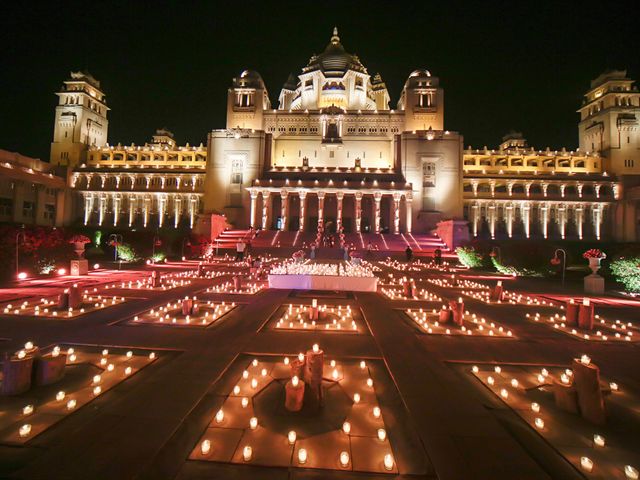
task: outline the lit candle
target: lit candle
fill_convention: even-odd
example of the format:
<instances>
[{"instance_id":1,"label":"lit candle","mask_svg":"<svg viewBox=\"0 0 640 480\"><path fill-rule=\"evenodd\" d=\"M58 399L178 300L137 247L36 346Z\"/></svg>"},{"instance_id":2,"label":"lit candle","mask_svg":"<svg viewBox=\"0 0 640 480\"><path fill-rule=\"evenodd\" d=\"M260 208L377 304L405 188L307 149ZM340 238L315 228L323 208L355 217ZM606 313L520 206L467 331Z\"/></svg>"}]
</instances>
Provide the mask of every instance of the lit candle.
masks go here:
<instances>
[{"instance_id":1,"label":"lit candle","mask_svg":"<svg viewBox=\"0 0 640 480\"><path fill-rule=\"evenodd\" d=\"M26 356L26 352L24 350L20 350L17 354L18 358L21 359L25 358Z\"/></svg>"},{"instance_id":2,"label":"lit candle","mask_svg":"<svg viewBox=\"0 0 640 480\"><path fill-rule=\"evenodd\" d=\"M474 373L478 373L479 371L479 370L478 366L474 365L472 368L472 372Z\"/></svg>"},{"instance_id":3,"label":"lit candle","mask_svg":"<svg viewBox=\"0 0 640 480\"><path fill-rule=\"evenodd\" d=\"M389 471L393 469L394 464L394 460L392 455L390 454L386 454L383 461L385 469Z\"/></svg>"},{"instance_id":4,"label":"lit candle","mask_svg":"<svg viewBox=\"0 0 640 480\"><path fill-rule=\"evenodd\" d=\"M569 382L569 377L564 373L562 374L561 375L561 382L564 384L568 384Z\"/></svg>"},{"instance_id":5,"label":"lit candle","mask_svg":"<svg viewBox=\"0 0 640 480\"><path fill-rule=\"evenodd\" d=\"M298 356L298 360L301 362L303 362L305 357L303 353L299 353Z\"/></svg>"},{"instance_id":6,"label":"lit candle","mask_svg":"<svg viewBox=\"0 0 640 480\"><path fill-rule=\"evenodd\" d=\"M517 388L519 384L518 380L514 378L514 379L511 380L511 385L513 388Z\"/></svg>"},{"instance_id":7,"label":"lit candle","mask_svg":"<svg viewBox=\"0 0 640 480\"><path fill-rule=\"evenodd\" d=\"M295 430L294 432L293 430L288 432L288 441L291 445L295 443L296 439L297 436Z\"/></svg>"},{"instance_id":8,"label":"lit candle","mask_svg":"<svg viewBox=\"0 0 640 480\"><path fill-rule=\"evenodd\" d=\"M487 383L490 385L494 385L495 382L493 377L491 376L490 375L487 379Z\"/></svg>"},{"instance_id":9,"label":"lit candle","mask_svg":"<svg viewBox=\"0 0 640 480\"><path fill-rule=\"evenodd\" d=\"M613 382L612 381L609 385L611 390L614 391L618 391L619 387L617 383Z\"/></svg>"},{"instance_id":10,"label":"lit candle","mask_svg":"<svg viewBox=\"0 0 640 480\"><path fill-rule=\"evenodd\" d=\"M297 376L293 376L291 381L292 381L293 388L294 387L298 387L299 382L299 378Z\"/></svg>"},{"instance_id":11,"label":"lit candle","mask_svg":"<svg viewBox=\"0 0 640 480\"><path fill-rule=\"evenodd\" d=\"M127 351L126 355L127 359L128 359L132 358L133 354L132 351Z\"/></svg>"},{"instance_id":12,"label":"lit candle","mask_svg":"<svg viewBox=\"0 0 640 480\"><path fill-rule=\"evenodd\" d=\"M258 383L256 379L254 378L252 378L251 382L251 386L253 389L257 388Z\"/></svg>"},{"instance_id":13,"label":"lit candle","mask_svg":"<svg viewBox=\"0 0 640 480\"><path fill-rule=\"evenodd\" d=\"M359 403L361 398L359 393L355 393L353 397L354 403L357 404Z\"/></svg>"},{"instance_id":14,"label":"lit candle","mask_svg":"<svg viewBox=\"0 0 640 480\"><path fill-rule=\"evenodd\" d=\"M289 365L289 359L290 358L286 357L284 359L284 365Z\"/></svg>"},{"instance_id":15,"label":"lit candle","mask_svg":"<svg viewBox=\"0 0 640 480\"><path fill-rule=\"evenodd\" d=\"M632 480L638 480L639 476L639 473L637 469L630 465L626 465L624 469L625 473L627 479Z\"/></svg>"},{"instance_id":16,"label":"lit candle","mask_svg":"<svg viewBox=\"0 0 640 480\"><path fill-rule=\"evenodd\" d=\"M98 396L101 392L102 390L100 386L96 386L95 388L94 386L93 392L94 396Z\"/></svg>"},{"instance_id":17,"label":"lit candle","mask_svg":"<svg viewBox=\"0 0 640 480\"><path fill-rule=\"evenodd\" d=\"M108 349L104 349L102 352L103 357L104 356L107 356L109 352Z\"/></svg>"},{"instance_id":18,"label":"lit candle","mask_svg":"<svg viewBox=\"0 0 640 480\"><path fill-rule=\"evenodd\" d=\"M34 346L33 342L29 341L25 343L25 350L30 350L34 348Z\"/></svg>"},{"instance_id":19,"label":"lit candle","mask_svg":"<svg viewBox=\"0 0 640 480\"><path fill-rule=\"evenodd\" d=\"M365 369L366 367L366 363L363 359L360 363L360 367L361 369Z\"/></svg>"},{"instance_id":20,"label":"lit candle","mask_svg":"<svg viewBox=\"0 0 640 480\"><path fill-rule=\"evenodd\" d=\"M318 353L319 351L319 346L318 344L314 344L312 348L314 353Z\"/></svg>"},{"instance_id":21,"label":"lit candle","mask_svg":"<svg viewBox=\"0 0 640 480\"><path fill-rule=\"evenodd\" d=\"M250 461L252 456L252 448L249 446L245 446L243 449L243 460L246 462Z\"/></svg>"},{"instance_id":22,"label":"lit candle","mask_svg":"<svg viewBox=\"0 0 640 480\"><path fill-rule=\"evenodd\" d=\"M590 357L585 354L583 354L580 359L581 363L585 365L589 365L591 361Z\"/></svg>"},{"instance_id":23,"label":"lit candle","mask_svg":"<svg viewBox=\"0 0 640 480\"><path fill-rule=\"evenodd\" d=\"M386 430L381 428L377 430L377 434L378 438L380 441L384 441L386 438Z\"/></svg>"},{"instance_id":24,"label":"lit candle","mask_svg":"<svg viewBox=\"0 0 640 480\"><path fill-rule=\"evenodd\" d=\"M307 450L303 448L300 448L298 452L298 460L300 464L302 464L306 463L308 457Z\"/></svg>"},{"instance_id":25,"label":"lit candle","mask_svg":"<svg viewBox=\"0 0 640 480\"><path fill-rule=\"evenodd\" d=\"M218 410L218 411L215 418L217 423L221 423L224 419L224 412L222 408Z\"/></svg>"},{"instance_id":26,"label":"lit candle","mask_svg":"<svg viewBox=\"0 0 640 480\"><path fill-rule=\"evenodd\" d=\"M534 421L535 425L538 429L543 429L544 427L544 421L540 418L539 417L534 419L536 420Z\"/></svg>"},{"instance_id":27,"label":"lit candle","mask_svg":"<svg viewBox=\"0 0 640 480\"><path fill-rule=\"evenodd\" d=\"M507 390L503 388L500 392L501 397L504 397L502 398L507 399L509 395Z\"/></svg>"},{"instance_id":28,"label":"lit candle","mask_svg":"<svg viewBox=\"0 0 640 480\"><path fill-rule=\"evenodd\" d=\"M101 375L95 375L93 378L93 383L95 384L99 384L101 381Z\"/></svg>"},{"instance_id":29,"label":"lit candle","mask_svg":"<svg viewBox=\"0 0 640 480\"><path fill-rule=\"evenodd\" d=\"M240 393L240 389L239 385L235 385L233 389L233 393L234 395L238 395Z\"/></svg>"},{"instance_id":30,"label":"lit candle","mask_svg":"<svg viewBox=\"0 0 640 480\"><path fill-rule=\"evenodd\" d=\"M67 402L66 407L68 410L72 410L76 407L77 403L75 399L72 399Z\"/></svg>"},{"instance_id":31,"label":"lit candle","mask_svg":"<svg viewBox=\"0 0 640 480\"><path fill-rule=\"evenodd\" d=\"M342 467L347 467L349 463L349 455L346 451L342 451L340 454L340 463Z\"/></svg>"},{"instance_id":32,"label":"lit candle","mask_svg":"<svg viewBox=\"0 0 640 480\"><path fill-rule=\"evenodd\" d=\"M582 469L586 471L587 472L591 472L594 464L592 460L587 457L582 456L584 457L581 457L580 462Z\"/></svg>"},{"instance_id":33,"label":"lit candle","mask_svg":"<svg viewBox=\"0 0 640 480\"><path fill-rule=\"evenodd\" d=\"M56 395L56 399L57 401L61 401L64 400L65 396L65 392L63 391L59 391Z\"/></svg>"},{"instance_id":34,"label":"lit candle","mask_svg":"<svg viewBox=\"0 0 640 480\"><path fill-rule=\"evenodd\" d=\"M367 386L369 387L373 387L373 380L370 378L368 378L366 382Z\"/></svg>"},{"instance_id":35,"label":"lit candle","mask_svg":"<svg viewBox=\"0 0 640 480\"><path fill-rule=\"evenodd\" d=\"M242 374L242 378L245 379L247 379L249 375L249 372L246 370L244 370Z\"/></svg>"},{"instance_id":36,"label":"lit candle","mask_svg":"<svg viewBox=\"0 0 640 480\"><path fill-rule=\"evenodd\" d=\"M534 402L532 403L531 404L531 410L536 413L539 413L540 411L540 405L538 403Z\"/></svg>"},{"instance_id":37,"label":"lit candle","mask_svg":"<svg viewBox=\"0 0 640 480\"><path fill-rule=\"evenodd\" d=\"M500 374L501 372L501 368L500 366L496 366L495 365L494 370L497 374Z\"/></svg>"},{"instance_id":38,"label":"lit candle","mask_svg":"<svg viewBox=\"0 0 640 480\"><path fill-rule=\"evenodd\" d=\"M25 424L21 426L19 430L19 434L21 437L25 437L29 435L31 431L31 424Z\"/></svg>"},{"instance_id":39,"label":"lit candle","mask_svg":"<svg viewBox=\"0 0 640 480\"><path fill-rule=\"evenodd\" d=\"M248 399L247 397L243 397L241 401L242 408L246 408L248 405Z\"/></svg>"},{"instance_id":40,"label":"lit candle","mask_svg":"<svg viewBox=\"0 0 640 480\"><path fill-rule=\"evenodd\" d=\"M345 421L343 424L343 429L344 433L349 434L351 429L351 425L350 423Z\"/></svg>"},{"instance_id":41,"label":"lit candle","mask_svg":"<svg viewBox=\"0 0 640 480\"><path fill-rule=\"evenodd\" d=\"M373 415L375 418L379 418L381 414L380 408L377 406L373 408Z\"/></svg>"},{"instance_id":42,"label":"lit candle","mask_svg":"<svg viewBox=\"0 0 640 480\"><path fill-rule=\"evenodd\" d=\"M337 369L334 369L332 372L332 376L333 380L337 380L339 375L339 373Z\"/></svg>"},{"instance_id":43,"label":"lit candle","mask_svg":"<svg viewBox=\"0 0 640 480\"><path fill-rule=\"evenodd\" d=\"M250 420L249 424L251 429L254 430L257 428L258 424L258 419L255 417L251 417Z\"/></svg>"},{"instance_id":44,"label":"lit candle","mask_svg":"<svg viewBox=\"0 0 640 480\"><path fill-rule=\"evenodd\" d=\"M22 411L24 416L27 416L33 413L34 410L34 406L32 405L26 405L23 409Z\"/></svg>"},{"instance_id":45,"label":"lit candle","mask_svg":"<svg viewBox=\"0 0 640 480\"><path fill-rule=\"evenodd\" d=\"M594 445L598 447L604 447L605 445L605 438L602 436L598 434L594 434L593 439Z\"/></svg>"}]
</instances>

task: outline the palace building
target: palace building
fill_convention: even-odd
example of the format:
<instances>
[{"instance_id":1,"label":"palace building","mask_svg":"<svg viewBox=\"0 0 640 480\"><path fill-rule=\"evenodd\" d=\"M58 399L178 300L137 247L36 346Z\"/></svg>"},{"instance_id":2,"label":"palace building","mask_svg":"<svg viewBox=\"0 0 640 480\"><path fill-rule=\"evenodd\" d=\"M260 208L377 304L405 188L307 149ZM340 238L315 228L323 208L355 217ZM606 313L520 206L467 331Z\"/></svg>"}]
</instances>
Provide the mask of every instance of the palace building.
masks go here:
<instances>
[{"instance_id":1,"label":"palace building","mask_svg":"<svg viewBox=\"0 0 640 480\"><path fill-rule=\"evenodd\" d=\"M469 235L493 238L554 238L638 240L639 236L640 166L640 93L623 71L609 72L594 80L579 111L579 148L574 151L531 148L521 134L506 135L498 148L465 149L462 134L444 128L444 84L428 70L420 69L410 73L395 105L379 72L371 75L358 56L347 52L335 28L328 45L295 75L289 75L274 104L259 73L247 69L234 79L228 91L226 128L210 131L205 146L178 146L170 131L158 130L149 143L139 146L107 143L107 102L99 82L87 74L73 73L59 93L50 162L69 167L69 185L77 194L75 217L84 224L147 228L205 228L212 214L223 214L236 229L260 228L264 231L294 232L297 237L316 232L319 222L332 230L353 234L408 236L454 228L459 234L468 221Z\"/></svg>"}]
</instances>

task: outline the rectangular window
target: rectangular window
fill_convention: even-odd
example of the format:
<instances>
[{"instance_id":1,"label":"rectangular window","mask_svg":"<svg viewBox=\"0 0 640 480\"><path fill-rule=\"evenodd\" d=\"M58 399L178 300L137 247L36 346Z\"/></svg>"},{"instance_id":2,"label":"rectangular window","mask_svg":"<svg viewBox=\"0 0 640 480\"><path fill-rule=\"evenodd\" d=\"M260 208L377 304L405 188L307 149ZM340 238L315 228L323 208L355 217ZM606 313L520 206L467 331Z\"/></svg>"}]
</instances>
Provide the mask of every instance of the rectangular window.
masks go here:
<instances>
[{"instance_id":1,"label":"rectangular window","mask_svg":"<svg viewBox=\"0 0 640 480\"><path fill-rule=\"evenodd\" d=\"M12 199L6 198L0 198L0 216L11 216L13 211L13 203Z\"/></svg>"},{"instance_id":2,"label":"rectangular window","mask_svg":"<svg viewBox=\"0 0 640 480\"><path fill-rule=\"evenodd\" d=\"M334 151L330 151L329 154L329 158L334 158L335 153Z\"/></svg>"},{"instance_id":3,"label":"rectangular window","mask_svg":"<svg viewBox=\"0 0 640 480\"><path fill-rule=\"evenodd\" d=\"M233 158L231 162L231 184L243 184L243 170L244 164L243 159L239 158Z\"/></svg>"},{"instance_id":4,"label":"rectangular window","mask_svg":"<svg viewBox=\"0 0 640 480\"><path fill-rule=\"evenodd\" d=\"M423 187L435 187L435 173L436 171L435 162L423 162Z\"/></svg>"},{"instance_id":5,"label":"rectangular window","mask_svg":"<svg viewBox=\"0 0 640 480\"><path fill-rule=\"evenodd\" d=\"M32 218L35 216L35 202L25 201L23 203L23 217Z\"/></svg>"},{"instance_id":6,"label":"rectangular window","mask_svg":"<svg viewBox=\"0 0 640 480\"><path fill-rule=\"evenodd\" d=\"M54 220L56 211L55 209L55 205L49 204L45 204L44 209L44 218L50 220Z\"/></svg>"}]
</instances>

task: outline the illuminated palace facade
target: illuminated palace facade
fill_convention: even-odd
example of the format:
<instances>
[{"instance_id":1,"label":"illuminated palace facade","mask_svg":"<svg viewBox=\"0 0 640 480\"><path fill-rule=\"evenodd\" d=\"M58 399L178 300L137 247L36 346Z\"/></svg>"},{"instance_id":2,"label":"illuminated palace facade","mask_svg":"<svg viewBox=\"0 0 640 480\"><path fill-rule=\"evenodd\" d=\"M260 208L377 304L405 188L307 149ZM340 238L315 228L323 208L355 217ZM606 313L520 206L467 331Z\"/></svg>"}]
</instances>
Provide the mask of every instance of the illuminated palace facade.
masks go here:
<instances>
[{"instance_id":1,"label":"illuminated palace facade","mask_svg":"<svg viewBox=\"0 0 640 480\"><path fill-rule=\"evenodd\" d=\"M391 233L427 232L448 221L467 221L472 237L612 238L629 241L638 239L640 188L640 95L624 71L610 72L593 81L580 110L579 149L571 151L534 150L520 134L507 135L498 149L464 149L462 135L444 129L444 92L439 79L424 69L410 73L394 109L390 106L390 96L380 74L371 76L358 57L345 51L336 29L323 53L313 56L297 76L290 75L273 106L260 74L245 69L228 90L226 128L209 132L206 147L178 146L169 131L159 130L145 146L107 144L107 104L99 83L89 75L74 72L59 93L51 163L69 166L69 184L78 194L76 217L88 225L108 225L150 228L183 226L204 229L211 213L224 214L235 227L314 232L320 220L329 228L350 232Z\"/></svg>"}]
</instances>

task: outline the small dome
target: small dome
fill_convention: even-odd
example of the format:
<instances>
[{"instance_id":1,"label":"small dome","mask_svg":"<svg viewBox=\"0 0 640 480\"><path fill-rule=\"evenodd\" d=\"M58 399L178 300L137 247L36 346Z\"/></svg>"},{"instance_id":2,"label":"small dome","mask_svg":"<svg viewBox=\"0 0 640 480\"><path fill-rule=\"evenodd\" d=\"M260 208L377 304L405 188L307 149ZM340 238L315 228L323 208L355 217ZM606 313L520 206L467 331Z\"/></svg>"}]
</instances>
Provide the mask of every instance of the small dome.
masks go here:
<instances>
[{"instance_id":1,"label":"small dome","mask_svg":"<svg viewBox=\"0 0 640 480\"><path fill-rule=\"evenodd\" d=\"M307 66L304 70L305 72L317 70L321 70L324 73L338 73L342 74L349 70L353 70L366 73L366 69L361 63L357 55L350 54L346 51L341 43L338 34L337 28L334 28L333 34L330 42L321 54L312 56Z\"/></svg>"},{"instance_id":2,"label":"small dome","mask_svg":"<svg viewBox=\"0 0 640 480\"><path fill-rule=\"evenodd\" d=\"M417 69L410 74L410 77L431 77L431 74L428 70L424 69Z\"/></svg>"},{"instance_id":3,"label":"small dome","mask_svg":"<svg viewBox=\"0 0 640 480\"><path fill-rule=\"evenodd\" d=\"M240 75L240 76L233 79L233 88L247 88L264 89L265 87L263 80L261 76L258 72L251 70L244 70Z\"/></svg>"}]
</instances>

